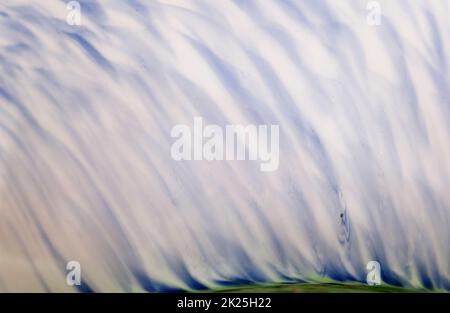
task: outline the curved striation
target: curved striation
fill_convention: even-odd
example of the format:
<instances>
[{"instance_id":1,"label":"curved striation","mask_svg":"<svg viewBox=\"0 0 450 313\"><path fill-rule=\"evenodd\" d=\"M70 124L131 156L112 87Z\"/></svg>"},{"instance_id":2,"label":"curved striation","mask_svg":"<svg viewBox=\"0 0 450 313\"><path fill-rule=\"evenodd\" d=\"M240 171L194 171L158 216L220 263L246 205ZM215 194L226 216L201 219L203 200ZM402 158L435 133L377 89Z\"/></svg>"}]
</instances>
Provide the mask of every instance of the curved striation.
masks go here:
<instances>
[{"instance_id":1,"label":"curved striation","mask_svg":"<svg viewBox=\"0 0 450 313\"><path fill-rule=\"evenodd\" d=\"M82 282L77 291L153 291L198 290L229 285L265 282L338 280L365 282L367 261L376 260L381 264L383 281L396 285L450 290L450 122L450 41L449 2L445 0L380 1L383 13L381 26L373 27L366 24L366 1L187 1L175 0L81 1L81 26L68 26L66 1L1 0L0 13L0 291L75 291L65 280L67 261L76 260L82 265ZM194 116L200 116L208 124L280 124L280 163L277 172L261 172L256 161L174 161L170 155L172 126L179 124L192 125Z\"/></svg>"}]
</instances>

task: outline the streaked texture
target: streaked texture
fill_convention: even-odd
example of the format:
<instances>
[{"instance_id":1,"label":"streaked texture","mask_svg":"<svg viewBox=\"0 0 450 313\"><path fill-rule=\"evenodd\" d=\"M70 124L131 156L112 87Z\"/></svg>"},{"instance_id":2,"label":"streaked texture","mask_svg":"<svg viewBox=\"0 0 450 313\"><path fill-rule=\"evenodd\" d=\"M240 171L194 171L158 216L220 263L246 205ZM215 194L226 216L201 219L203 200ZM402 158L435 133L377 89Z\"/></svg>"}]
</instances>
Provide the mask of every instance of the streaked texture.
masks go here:
<instances>
[{"instance_id":1,"label":"streaked texture","mask_svg":"<svg viewBox=\"0 0 450 313\"><path fill-rule=\"evenodd\" d=\"M82 11L81 27L66 24L66 1L0 0L0 291L156 291L187 290L263 282L346 280L365 282L367 261L380 261L384 282L396 285L450 290L450 83L450 2L446 0L414 0L380 1L383 14L381 26L373 27L366 24L366 1L354 0L280 1L80 0ZM212 124L280 124L280 166L276 172L260 173L258 161L173 161L170 156L172 126L192 123L195 115ZM66 262L77 259L82 267L83 284L76 289L66 285Z\"/></svg>"}]
</instances>

